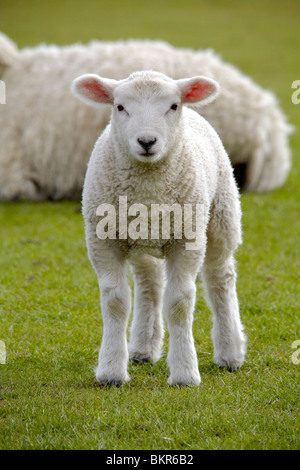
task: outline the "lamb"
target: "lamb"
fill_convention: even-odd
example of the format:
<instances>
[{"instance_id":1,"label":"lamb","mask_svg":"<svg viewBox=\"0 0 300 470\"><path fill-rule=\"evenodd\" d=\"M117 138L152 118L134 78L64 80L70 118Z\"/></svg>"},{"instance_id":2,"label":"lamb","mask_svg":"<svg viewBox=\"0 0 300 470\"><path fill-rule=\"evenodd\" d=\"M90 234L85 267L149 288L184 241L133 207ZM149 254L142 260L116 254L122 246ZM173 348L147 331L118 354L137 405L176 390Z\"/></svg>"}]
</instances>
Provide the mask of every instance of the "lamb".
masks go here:
<instances>
[{"instance_id":1,"label":"lamb","mask_svg":"<svg viewBox=\"0 0 300 470\"><path fill-rule=\"evenodd\" d=\"M151 69L162 72L175 79L196 75L205 75L221 83L221 92L218 100L206 107L201 102L189 104L210 122L219 134L234 166L240 187L245 190L258 192L270 190L282 185L286 180L291 164L288 140L289 126L273 94L261 88L231 65L225 63L211 50L193 50L173 47L165 42L145 40L132 40L112 42L93 41L86 45L77 44L62 47L46 45L18 50L6 36L2 35L0 39L0 78L6 83L6 104L0 107L0 200L27 199L31 200L80 198L88 160L95 141L101 130L105 128L110 118L110 106L104 106L100 109L82 107L69 91L70 83L78 76L86 72L90 72L115 79L123 79L136 70Z\"/></svg>"},{"instance_id":2,"label":"lamb","mask_svg":"<svg viewBox=\"0 0 300 470\"><path fill-rule=\"evenodd\" d=\"M240 318L236 287L234 251L241 242L241 211L238 191L228 156L216 132L207 121L186 105L199 102L209 104L217 96L219 85L213 80L203 76L174 80L161 73L150 71L139 71L120 81L88 73L73 81L72 90L81 100L96 106L108 103L112 108L111 121L97 141L89 162L83 189L83 210L88 256L97 275L100 289L103 332L96 377L100 383L116 385L129 381L127 361L156 361L160 358L163 339L162 307L167 321L170 336L168 358L170 372L169 385L200 385L200 377L192 329L196 290L195 282L198 271L202 270L207 299L213 314L213 326L214 360L218 366L236 369L242 365L245 355L246 343ZM130 330L130 341L127 349L126 333L131 307L131 294L127 279L127 263L131 265L135 283L133 319ZM158 230L155 236L152 208L162 210ZM179 218L178 207L187 217ZM124 212L124 201L129 209Z\"/></svg>"}]
</instances>

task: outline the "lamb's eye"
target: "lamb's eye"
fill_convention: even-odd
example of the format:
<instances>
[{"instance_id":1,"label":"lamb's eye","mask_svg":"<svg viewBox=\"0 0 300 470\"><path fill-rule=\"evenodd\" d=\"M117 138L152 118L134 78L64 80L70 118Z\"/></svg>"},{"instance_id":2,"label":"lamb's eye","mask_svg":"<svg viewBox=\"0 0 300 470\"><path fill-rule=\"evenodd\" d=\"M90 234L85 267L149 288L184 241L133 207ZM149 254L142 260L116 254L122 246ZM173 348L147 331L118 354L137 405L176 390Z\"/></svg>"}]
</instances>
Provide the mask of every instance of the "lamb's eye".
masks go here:
<instances>
[{"instance_id":1,"label":"lamb's eye","mask_svg":"<svg viewBox=\"0 0 300 470\"><path fill-rule=\"evenodd\" d=\"M174 110L175 112L177 110L178 106L175 102L171 107L170 109Z\"/></svg>"},{"instance_id":2,"label":"lamb's eye","mask_svg":"<svg viewBox=\"0 0 300 470\"><path fill-rule=\"evenodd\" d=\"M118 105L117 108L119 112L120 110L120 112L124 110L124 107L122 105Z\"/></svg>"}]
</instances>

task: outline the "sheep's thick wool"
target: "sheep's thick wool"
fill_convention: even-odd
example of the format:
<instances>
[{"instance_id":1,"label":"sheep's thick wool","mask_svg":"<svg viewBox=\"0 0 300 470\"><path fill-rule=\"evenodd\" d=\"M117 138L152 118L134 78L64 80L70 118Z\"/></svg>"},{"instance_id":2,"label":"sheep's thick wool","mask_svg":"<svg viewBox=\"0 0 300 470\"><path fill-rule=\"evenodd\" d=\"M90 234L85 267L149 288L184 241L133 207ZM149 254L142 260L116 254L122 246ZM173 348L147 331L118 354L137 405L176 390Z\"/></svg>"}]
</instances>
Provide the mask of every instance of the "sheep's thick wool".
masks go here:
<instances>
[{"instance_id":1,"label":"sheep's thick wool","mask_svg":"<svg viewBox=\"0 0 300 470\"><path fill-rule=\"evenodd\" d=\"M220 97L209 106L194 104L190 105L208 120L218 133L239 176L240 185L246 190L259 192L271 190L283 184L289 172L291 164L288 136L290 129L274 95L260 87L230 64L225 63L211 50L198 50L175 48L165 42L144 40L133 40L114 42L93 41L86 45L76 44L69 46L42 45L32 48L18 49L11 40L2 34L0 38L0 77L6 84L6 106L1 106L0 119L0 200L30 199L34 200L72 198L80 198L88 160L96 138L109 122L110 108L105 104L97 109L81 106L68 89L74 78L84 73L93 73L119 80L138 70L152 69L162 72L175 79L197 75L206 75L221 83Z\"/></svg>"}]
</instances>

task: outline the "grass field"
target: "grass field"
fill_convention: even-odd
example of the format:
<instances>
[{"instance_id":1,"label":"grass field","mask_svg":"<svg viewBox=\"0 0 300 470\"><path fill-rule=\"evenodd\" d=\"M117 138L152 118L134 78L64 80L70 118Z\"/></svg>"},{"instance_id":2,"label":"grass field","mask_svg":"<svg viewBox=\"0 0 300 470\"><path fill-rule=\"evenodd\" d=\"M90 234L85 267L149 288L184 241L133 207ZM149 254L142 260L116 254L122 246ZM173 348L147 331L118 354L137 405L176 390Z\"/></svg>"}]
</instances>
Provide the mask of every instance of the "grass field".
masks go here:
<instances>
[{"instance_id":1,"label":"grass field","mask_svg":"<svg viewBox=\"0 0 300 470\"><path fill-rule=\"evenodd\" d=\"M99 310L99 293L94 272L87 258L79 202L11 203L0 204L0 338L6 345L6 364L0 364L0 449L269 449L300 449L299 416L299 361L292 342L300 340L299 309L300 255L299 251L300 105L291 103L292 82L300 77L299 63L300 33L299 27L300 5L299 1L202 1L190 0L68 1L0 0L0 29L17 41L20 47L45 42L65 44L81 40L144 37L165 39L176 45L200 48L212 47L264 86L276 92L289 119L297 127L291 141L293 151L293 168L287 184L279 190L263 195L242 195L244 242L237 254L239 278L238 289L242 317L248 338L248 352L244 366L236 373L220 370L212 363L211 320L199 286L194 325L194 334L202 382L200 387L169 387L166 382L168 374L166 361L168 338L166 334L163 358L155 365L130 365L131 382L119 388L101 388L95 383L94 372L101 338L102 322Z\"/></svg>"}]
</instances>

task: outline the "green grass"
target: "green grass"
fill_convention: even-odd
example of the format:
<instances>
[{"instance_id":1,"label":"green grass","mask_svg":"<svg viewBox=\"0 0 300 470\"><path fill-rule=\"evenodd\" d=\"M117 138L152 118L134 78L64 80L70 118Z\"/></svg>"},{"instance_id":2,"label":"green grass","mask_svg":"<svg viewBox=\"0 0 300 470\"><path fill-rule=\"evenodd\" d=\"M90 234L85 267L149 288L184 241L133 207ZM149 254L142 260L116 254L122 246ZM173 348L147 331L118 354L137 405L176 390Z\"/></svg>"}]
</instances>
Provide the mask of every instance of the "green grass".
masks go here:
<instances>
[{"instance_id":1,"label":"green grass","mask_svg":"<svg viewBox=\"0 0 300 470\"><path fill-rule=\"evenodd\" d=\"M299 366L291 361L293 341L300 339L299 318L300 294L299 217L300 139L298 131L291 139L294 161L288 184L267 195L242 195L244 242L237 254L239 278L238 289L242 317L248 338L248 352L244 366L236 373L220 370L213 363L210 334L211 320L199 286L194 325L194 333L202 382L199 388L167 386L168 372L166 362L168 334L166 338L163 358L155 365L130 365L131 382L120 388L100 388L95 382L93 369L96 364L102 329L97 280L87 257L79 202L43 203L9 203L0 205L0 339L6 343L7 363L0 366L0 449L299 449ZM239 66L263 85L275 91L292 123L300 126L300 107L291 103L291 82L299 78L299 2L295 1L156 1L30 1L0 0L0 29L13 37L22 46L43 41L65 44L94 37L113 39L124 37L160 37L177 45L215 48L223 57Z\"/></svg>"}]
</instances>

